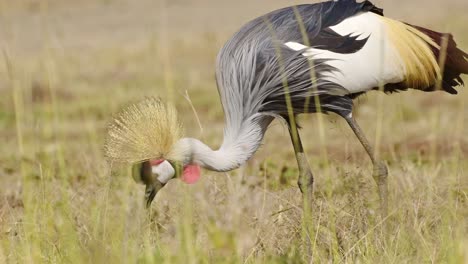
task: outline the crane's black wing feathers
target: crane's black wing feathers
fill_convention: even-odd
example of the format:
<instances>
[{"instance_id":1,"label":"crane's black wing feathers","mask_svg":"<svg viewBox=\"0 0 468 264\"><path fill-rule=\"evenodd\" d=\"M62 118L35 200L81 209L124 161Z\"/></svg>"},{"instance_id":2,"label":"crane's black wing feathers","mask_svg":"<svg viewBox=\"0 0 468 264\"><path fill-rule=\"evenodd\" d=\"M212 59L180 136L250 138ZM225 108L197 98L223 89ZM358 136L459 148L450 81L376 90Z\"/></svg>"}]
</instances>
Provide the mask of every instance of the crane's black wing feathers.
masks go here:
<instances>
[{"instance_id":1,"label":"crane's black wing feathers","mask_svg":"<svg viewBox=\"0 0 468 264\"><path fill-rule=\"evenodd\" d=\"M340 23L345 19L360 12L373 12L383 16L383 10L376 7L369 1L358 3L354 0L344 0L346 1L326 2L309 5L302 5L281 9L266 15L263 20L271 24L280 45L286 42L294 42L306 44L318 49L325 49L332 52L346 54L354 53L360 50L366 43L369 37L358 40L358 36L342 36L329 28ZM287 82L291 103L294 109L294 113L314 112L319 111L325 112L330 111L342 114L348 114L352 109L352 100L347 95L347 90L335 83L327 81L312 81L322 79L321 75L331 71L337 72L338 70L326 64L324 60L309 61L301 52L294 52L282 47L280 51L286 69L291 69L291 74L287 74ZM274 84L274 88L267 88L278 91L266 98L266 104L260 111L279 113L283 115L287 112L287 107L285 93L280 92L284 87L284 82ZM278 57L278 47L274 50L264 49L259 55L269 57ZM298 14L309 39L305 40L298 22ZM281 71L280 65L275 65L274 71ZM316 76L312 79L311 72L312 67ZM320 101L320 107L316 103ZM264 68L260 67L259 72Z\"/></svg>"},{"instance_id":2,"label":"crane's black wing feathers","mask_svg":"<svg viewBox=\"0 0 468 264\"><path fill-rule=\"evenodd\" d=\"M346 54L354 53L360 50L366 43L369 37L360 40L356 39L361 35L352 36L350 35L342 36L328 28L323 30L313 39L313 43L311 46L318 49L325 49L329 51L337 53Z\"/></svg>"}]
</instances>

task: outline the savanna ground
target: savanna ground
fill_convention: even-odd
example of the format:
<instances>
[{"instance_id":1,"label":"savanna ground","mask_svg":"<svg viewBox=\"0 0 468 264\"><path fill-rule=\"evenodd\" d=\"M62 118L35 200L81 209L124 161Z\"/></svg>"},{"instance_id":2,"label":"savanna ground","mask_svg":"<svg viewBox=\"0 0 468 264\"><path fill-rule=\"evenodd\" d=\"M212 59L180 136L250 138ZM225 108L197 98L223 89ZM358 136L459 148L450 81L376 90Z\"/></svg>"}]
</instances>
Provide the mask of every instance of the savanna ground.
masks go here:
<instances>
[{"instance_id":1,"label":"savanna ground","mask_svg":"<svg viewBox=\"0 0 468 264\"><path fill-rule=\"evenodd\" d=\"M215 148L222 142L223 116L214 79L214 63L217 52L226 39L243 23L263 13L299 1L216 1L212 0L136 1L115 1L1 0L0 5L0 196L0 263L260 263L296 263L308 260L305 240L311 240L313 262L354 263L468 263L468 112L466 87L456 96L441 93L406 92L389 96L374 91L356 101L356 117L390 167L390 213L387 219L380 218L377 191L371 175L371 165L364 151L344 121L334 116L314 115L301 118L303 140L315 177L315 199L308 236L303 229L301 195L296 185L297 169L287 129L279 122L273 124L264 141L264 145L245 167L230 173L203 172L202 180L191 187L173 179L158 195L150 211L145 210L143 200L144 187L134 182L125 168L110 168L103 157L103 144L107 123L121 107L149 96L158 96L176 103L188 136L199 137ZM460 46L468 51L468 1L384 1L375 2L385 9L387 16L443 31L453 32Z\"/></svg>"}]
</instances>

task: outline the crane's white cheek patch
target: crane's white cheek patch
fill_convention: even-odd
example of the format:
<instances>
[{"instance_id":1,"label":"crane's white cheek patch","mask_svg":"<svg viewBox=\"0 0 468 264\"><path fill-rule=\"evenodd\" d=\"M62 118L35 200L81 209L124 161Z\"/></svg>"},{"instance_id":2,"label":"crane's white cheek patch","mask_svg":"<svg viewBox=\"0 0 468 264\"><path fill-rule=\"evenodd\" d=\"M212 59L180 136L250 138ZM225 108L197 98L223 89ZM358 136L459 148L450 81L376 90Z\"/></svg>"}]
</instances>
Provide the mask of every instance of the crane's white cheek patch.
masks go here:
<instances>
[{"instance_id":1,"label":"crane's white cheek patch","mask_svg":"<svg viewBox=\"0 0 468 264\"><path fill-rule=\"evenodd\" d=\"M171 164L167 161L165 160L161 162L158 161L154 162L157 165L152 165L152 173L157 175L158 179L158 181L164 184L165 184L171 179L175 176L175 171Z\"/></svg>"},{"instance_id":2,"label":"crane's white cheek patch","mask_svg":"<svg viewBox=\"0 0 468 264\"><path fill-rule=\"evenodd\" d=\"M201 171L200 166L196 165L188 165L184 167L183 173L181 177L181 180L188 184L192 184L198 181L200 177Z\"/></svg>"}]
</instances>

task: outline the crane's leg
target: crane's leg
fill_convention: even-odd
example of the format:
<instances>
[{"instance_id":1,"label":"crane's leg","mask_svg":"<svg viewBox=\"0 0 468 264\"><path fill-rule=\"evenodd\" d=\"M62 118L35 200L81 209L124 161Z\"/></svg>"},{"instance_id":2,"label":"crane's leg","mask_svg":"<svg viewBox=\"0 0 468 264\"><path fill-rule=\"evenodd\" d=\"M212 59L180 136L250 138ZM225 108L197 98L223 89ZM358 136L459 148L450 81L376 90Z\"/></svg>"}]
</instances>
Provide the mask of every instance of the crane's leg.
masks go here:
<instances>
[{"instance_id":1,"label":"crane's leg","mask_svg":"<svg viewBox=\"0 0 468 264\"><path fill-rule=\"evenodd\" d=\"M373 164L373 177L377 184L378 188L381 205L381 208L383 217L387 217L388 207L388 202L387 198L388 194L387 178L388 174L388 170L386 164L382 161L377 159L373 148L367 139L364 133L355 120L352 116L352 114L347 114L349 115L343 116L365 149L369 156Z\"/></svg>"},{"instance_id":2,"label":"crane's leg","mask_svg":"<svg viewBox=\"0 0 468 264\"><path fill-rule=\"evenodd\" d=\"M312 240L311 236L312 220L312 212L313 190L313 183L314 179L305 153L302 144L299 133L297 124L295 120L291 121L287 119L288 121L289 132L294 149L299 171L298 185L303 195L303 204L304 208L303 217L303 227L305 243L305 247L307 251L307 256L312 256Z\"/></svg>"},{"instance_id":3,"label":"crane's leg","mask_svg":"<svg viewBox=\"0 0 468 264\"><path fill-rule=\"evenodd\" d=\"M289 131L292 143L293 143L296 159L298 164L299 174L298 185L303 195L304 201L307 207L311 208L313 196L313 175L310 168L306 155L303 148L298 129L296 122L288 122Z\"/></svg>"}]
</instances>

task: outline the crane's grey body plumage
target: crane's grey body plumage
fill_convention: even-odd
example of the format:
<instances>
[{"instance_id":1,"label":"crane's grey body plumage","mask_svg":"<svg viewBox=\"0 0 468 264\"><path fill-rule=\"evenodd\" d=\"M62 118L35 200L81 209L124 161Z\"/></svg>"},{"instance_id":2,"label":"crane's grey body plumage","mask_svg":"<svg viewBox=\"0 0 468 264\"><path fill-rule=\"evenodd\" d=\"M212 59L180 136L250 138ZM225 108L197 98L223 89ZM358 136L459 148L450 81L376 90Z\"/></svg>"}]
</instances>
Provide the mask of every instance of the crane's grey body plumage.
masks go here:
<instances>
[{"instance_id":1,"label":"crane's grey body plumage","mask_svg":"<svg viewBox=\"0 0 468 264\"><path fill-rule=\"evenodd\" d=\"M346 96L349 92L337 83L321 78L324 73L338 70L327 64L325 59L311 60L303 55L303 51L293 51L284 44L291 41L303 43L306 36L313 47L323 48L326 43L332 43L334 52L349 53L356 52L366 43L366 39L357 41L356 36L340 36L328 28L359 12L365 11L382 12L369 2L357 3L353 1L339 1L283 8L260 17L246 24L227 42L218 55L216 76L219 91L224 110L226 122L224 141L221 149L231 148L240 141L246 146L255 146L242 152L247 159L255 152L263 137L264 132L274 117L284 117L289 113L286 100L290 100L294 114L317 111L315 96L319 98L321 112L351 112L352 100ZM302 22L307 36L301 33ZM312 70L316 78L312 78Z\"/></svg>"}]
</instances>

